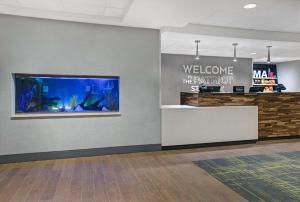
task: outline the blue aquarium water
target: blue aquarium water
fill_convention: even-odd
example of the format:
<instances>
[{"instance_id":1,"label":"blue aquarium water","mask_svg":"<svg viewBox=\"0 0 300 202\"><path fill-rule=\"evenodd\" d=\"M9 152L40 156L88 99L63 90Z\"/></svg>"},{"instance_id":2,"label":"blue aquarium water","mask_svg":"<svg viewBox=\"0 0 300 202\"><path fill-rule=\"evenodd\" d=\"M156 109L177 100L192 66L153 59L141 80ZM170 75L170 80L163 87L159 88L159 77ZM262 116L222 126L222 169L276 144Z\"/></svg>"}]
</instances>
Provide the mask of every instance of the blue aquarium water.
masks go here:
<instances>
[{"instance_id":1,"label":"blue aquarium water","mask_svg":"<svg viewBox=\"0 0 300 202\"><path fill-rule=\"evenodd\" d=\"M50 76L43 76L27 75L15 74L15 109L16 113L57 113L62 112L66 113L83 112L119 112L119 77L96 77Z\"/></svg>"}]
</instances>

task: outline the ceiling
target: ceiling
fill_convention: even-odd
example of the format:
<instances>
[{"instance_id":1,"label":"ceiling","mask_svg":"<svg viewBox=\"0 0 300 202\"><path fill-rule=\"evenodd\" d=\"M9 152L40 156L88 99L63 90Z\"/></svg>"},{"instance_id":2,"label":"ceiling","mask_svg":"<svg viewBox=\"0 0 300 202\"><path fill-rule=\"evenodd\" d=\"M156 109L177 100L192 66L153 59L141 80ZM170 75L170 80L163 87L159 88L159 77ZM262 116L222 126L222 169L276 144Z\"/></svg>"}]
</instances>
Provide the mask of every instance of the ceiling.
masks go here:
<instances>
[{"instance_id":1,"label":"ceiling","mask_svg":"<svg viewBox=\"0 0 300 202\"><path fill-rule=\"evenodd\" d=\"M264 30L289 31L300 32L299 20L300 20L299 14L300 12L299 8L300 4L300 0L208 0L139 0L135 0L130 9L125 19L127 23L152 27L172 26L177 27L181 27L190 23L197 24L224 26ZM243 5L254 2L257 3L257 8L250 10L243 9Z\"/></svg>"},{"instance_id":2,"label":"ceiling","mask_svg":"<svg viewBox=\"0 0 300 202\"><path fill-rule=\"evenodd\" d=\"M300 60L300 42L275 41L265 40L260 40L237 38L224 37L214 36L200 35L181 33L168 32L164 32L161 37L162 41L161 47L162 53L177 54L195 55L196 49L195 39L202 41L199 45L200 55L208 56L212 56L233 57L233 43L238 43L237 52L237 56L243 58L253 58L254 62L267 62L267 50L266 46L272 45L271 54L272 62L282 62L296 60Z\"/></svg>"},{"instance_id":3,"label":"ceiling","mask_svg":"<svg viewBox=\"0 0 300 202\"><path fill-rule=\"evenodd\" d=\"M232 56L232 42L239 42L238 52L240 57L253 57L255 61L264 61L266 58L266 45L273 45L272 53L274 61L284 61L300 59L300 16L300 0L186 0L0 0L0 13L14 15L79 22L137 27L161 29L168 28L184 29L189 25L203 25L227 27L250 30L254 31L265 30L273 32L268 34L264 40L253 37L248 38L232 36L217 36L204 34L198 31L186 33L178 32L178 33L162 31L162 52L166 53L189 54L194 54L195 48L194 39L202 40L200 47L202 55L228 56ZM297 38L297 40L291 41L285 36L286 40L278 40L268 39L268 36L275 36L282 32L289 32L290 38ZM245 10L243 6L249 3L257 3L257 8L249 10ZM251 55L250 52L256 52L256 55Z\"/></svg>"},{"instance_id":4,"label":"ceiling","mask_svg":"<svg viewBox=\"0 0 300 202\"><path fill-rule=\"evenodd\" d=\"M74 21L94 23L101 23L105 24L116 23L121 23L121 22L133 0L0 0L0 13L17 15L24 16L46 18L53 19Z\"/></svg>"},{"instance_id":5,"label":"ceiling","mask_svg":"<svg viewBox=\"0 0 300 202\"><path fill-rule=\"evenodd\" d=\"M92 23L109 24L160 29L165 26L178 27L183 27L190 23L234 27L251 29L296 32L300 32L300 0L206 0L0 0L0 13L17 15L35 17L75 21ZM257 2L257 8L250 10L243 9L244 4Z\"/></svg>"}]
</instances>

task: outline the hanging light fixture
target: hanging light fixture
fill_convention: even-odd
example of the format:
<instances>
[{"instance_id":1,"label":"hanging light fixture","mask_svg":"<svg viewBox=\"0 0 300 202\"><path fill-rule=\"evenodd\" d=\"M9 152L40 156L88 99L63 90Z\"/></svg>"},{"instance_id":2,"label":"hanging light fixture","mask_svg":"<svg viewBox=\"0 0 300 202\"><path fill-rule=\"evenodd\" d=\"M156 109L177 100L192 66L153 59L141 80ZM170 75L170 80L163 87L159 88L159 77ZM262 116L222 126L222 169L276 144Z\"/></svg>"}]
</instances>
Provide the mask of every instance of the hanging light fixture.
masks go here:
<instances>
[{"instance_id":1,"label":"hanging light fixture","mask_svg":"<svg viewBox=\"0 0 300 202\"><path fill-rule=\"evenodd\" d=\"M195 41L196 45L196 55L195 59L198 60L200 59L199 52L199 46L200 40L197 40Z\"/></svg>"},{"instance_id":2,"label":"hanging light fixture","mask_svg":"<svg viewBox=\"0 0 300 202\"><path fill-rule=\"evenodd\" d=\"M234 47L234 53L233 62L237 62L237 49L238 43L234 43L232 44Z\"/></svg>"},{"instance_id":3,"label":"hanging light fixture","mask_svg":"<svg viewBox=\"0 0 300 202\"><path fill-rule=\"evenodd\" d=\"M269 65L271 62L271 50L272 46L267 46L268 51L267 62Z\"/></svg>"}]
</instances>

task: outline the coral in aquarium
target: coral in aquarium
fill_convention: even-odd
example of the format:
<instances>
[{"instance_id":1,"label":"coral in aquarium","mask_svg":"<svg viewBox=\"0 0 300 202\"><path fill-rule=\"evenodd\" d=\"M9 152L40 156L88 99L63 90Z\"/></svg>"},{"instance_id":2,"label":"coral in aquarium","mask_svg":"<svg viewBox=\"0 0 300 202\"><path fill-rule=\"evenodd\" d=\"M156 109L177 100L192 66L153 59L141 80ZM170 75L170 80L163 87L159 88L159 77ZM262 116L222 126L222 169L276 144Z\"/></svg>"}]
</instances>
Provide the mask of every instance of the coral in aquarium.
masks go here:
<instances>
[{"instance_id":1,"label":"coral in aquarium","mask_svg":"<svg viewBox=\"0 0 300 202\"><path fill-rule=\"evenodd\" d=\"M79 98L75 95L73 95L70 100L70 104L69 105L72 110L74 110L76 108L77 104L77 98Z\"/></svg>"},{"instance_id":2,"label":"coral in aquarium","mask_svg":"<svg viewBox=\"0 0 300 202\"><path fill-rule=\"evenodd\" d=\"M109 110L110 109L118 108L118 102L113 98L117 96L116 93L118 93L113 87L112 89L107 91L106 98L107 99L105 99L107 103L106 102L106 106Z\"/></svg>"},{"instance_id":3,"label":"coral in aquarium","mask_svg":"<svg viewBox=\"0 0 300 202\"><path fill-rule=\"evenodd\" d=\"M41 83L41 81L37 79L29 78L24 78L16 80L16 86L20 86L15 90L17 90L16 95L16 106L18 106L17 110L20 111L25 111L32 112L41 110L42 106L40 101L42 96Z\"/></svg>"},{"instance_id":4,"label":"coral in aquarium","mask_svg":"<svg viewBox=\"0 0 300 202\"><path fill-rule=\"evenodd\" d=\"M35 112L46 113L52 113L63 112L67 113L78 112L115 112L119 111L119 77L70 77L57 76L49 77L51 76L17 75L15 77L15 89L16 97L15 105L16 113L31 113Z\"/></svg>"}]
</instances>

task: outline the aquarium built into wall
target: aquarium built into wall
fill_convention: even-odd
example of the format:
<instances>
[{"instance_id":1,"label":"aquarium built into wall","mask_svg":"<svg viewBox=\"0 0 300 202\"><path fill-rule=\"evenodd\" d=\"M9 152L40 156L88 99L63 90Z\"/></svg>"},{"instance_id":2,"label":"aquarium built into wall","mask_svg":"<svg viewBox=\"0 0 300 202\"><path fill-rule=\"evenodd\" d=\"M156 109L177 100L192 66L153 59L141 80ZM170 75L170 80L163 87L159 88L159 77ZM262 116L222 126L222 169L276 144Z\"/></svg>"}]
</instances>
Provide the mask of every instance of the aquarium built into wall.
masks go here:
<instances>
[{"instance_id":1,"label":"aquarium built into wall","mask_svg":"<svg viewBox=\"0 0 300 202\"><path fill-rule=\"evenodd\" d=\"M50 116L54 115L56 116L63 115L61 116L71 115L69 116L78 115L104 115L119 114L120 110L120 104L119 77L115 76L81 76L59 75L45 75L23 74L13 74L15 91L15 116L42 116Z\"/></svg>"}]
</instances>

